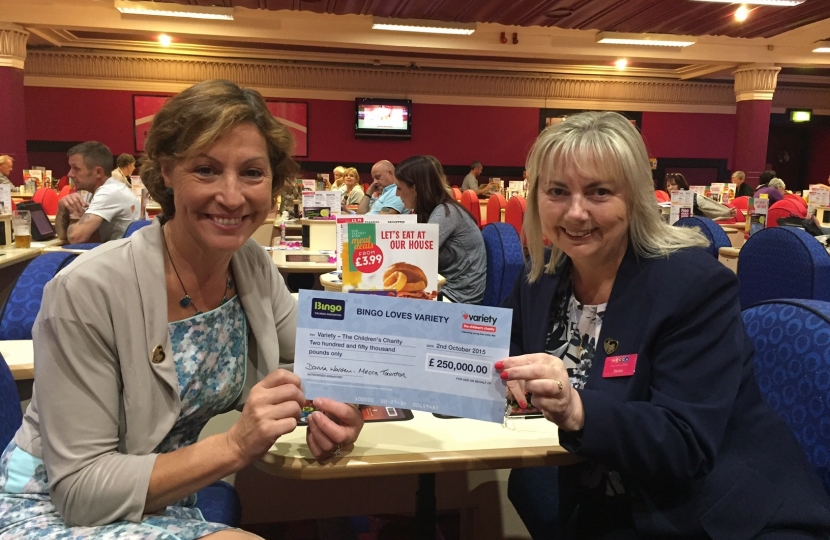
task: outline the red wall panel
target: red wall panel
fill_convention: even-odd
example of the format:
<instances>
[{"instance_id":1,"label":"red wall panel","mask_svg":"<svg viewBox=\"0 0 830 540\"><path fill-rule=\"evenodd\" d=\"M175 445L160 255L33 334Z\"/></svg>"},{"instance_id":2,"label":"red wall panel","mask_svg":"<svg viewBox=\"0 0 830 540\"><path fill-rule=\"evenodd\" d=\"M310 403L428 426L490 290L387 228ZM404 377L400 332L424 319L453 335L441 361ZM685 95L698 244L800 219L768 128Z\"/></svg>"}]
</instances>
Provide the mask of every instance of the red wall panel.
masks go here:
<instances>
[{"instance_id":1,"label":"red wall panel","mask_svg":"<svg viewBox=\"0 0 830 540\"><path fill-rule=\"evenodd\" d=\"M728 114L684 113L643 112L642 133L650 157L727 159L731 169L736 126L736 116Z\"/></svg>"},{"instance_id":2,"label":"red wall panel","mask_svg":"<svg viewBox=\"0 0 830 540\"><path fill-rule=\"evenodd\" d=\"M822 125L814 125L812 128L809 153L809 160L805 185L805 189L810 184L828 184L828 176L830 176L830 126Z\"/></svg>"}]
</instances>

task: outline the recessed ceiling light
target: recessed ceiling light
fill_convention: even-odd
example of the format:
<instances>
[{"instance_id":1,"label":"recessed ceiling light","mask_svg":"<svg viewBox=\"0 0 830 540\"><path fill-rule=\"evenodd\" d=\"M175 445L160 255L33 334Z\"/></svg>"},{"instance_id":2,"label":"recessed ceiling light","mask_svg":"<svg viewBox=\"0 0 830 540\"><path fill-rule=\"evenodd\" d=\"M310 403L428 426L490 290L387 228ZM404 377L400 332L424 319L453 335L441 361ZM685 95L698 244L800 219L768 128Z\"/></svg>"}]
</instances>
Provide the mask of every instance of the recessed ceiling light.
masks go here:
<instances>
[{"instance_id":1,"label":"recessed ceiling light","mask_svg":"<svg viewBox=\"0 0 830 540\"><path fill-rule=\"evenodd\" d=\"M601 32L596 35L596 39L597 43L628 45L656 46L671 47L686 47L692 45L696 42L694 38L686 36L679 36L663 34L641 34L606 32Z\"/></svg>"},{"instance_id":2,"label":"recessed ceiling light","mask_svg":"<svg viewBox=\"0 0 830 540\"><path fill-rule=\"evenodd\" d=\"M735 19L739 22L743 22L748 19L749 13L749 9L745 5L741 5L736 11L734 15Z\"/></svg>"},{"instance_id":3,"label":"recessed ceiling light","mask_svg":"<svg viewBox=\"0 0 830 540\"><path fill-rule=\"evenodd\" d=\"M476 23L450 23L441 21L410 19L399 19L374 17L372 28L378 30L385 30L411 32L426 33L460 35L469 35L476 31L477 26Z\"/></svg>"},{"instance_id":4,"label":"recessed ceiling light","mask_svg":"<svg viewBox=\"0 0 830 540\"><path fill-rule=\"evenodd\" d=\"M158 40L160 44L164 47L168 47L172 43L172 39L169 35L163 34L162 34L158 36Z\"/></svg>"},{"instance_id":5,"label":"recessed ceiling light","mask_svg":"<svg viewBox=\"0 0 830 540\"><path fill-rule=\"evenodd\" d=\"M752 5L761 5L783 7L789 7L803 4L806 0L747 0L741 3ZM738 3L733 0L697 0L695 1L722 3Z\"/></svg>"},{"instance_id":6,"label":"recessed ceiling light","mask_svg":"<svg viewBox=\"0 0 830 540\"><path fill-rule=\"evenodd\" d=\"M627 65L627 59L623 59L616 60L615 65L618 70L622 70L626 69Z\"/></svg>"},{"instance_id":7,"label":"recessed ceiling light","mask_svg":"<svg viewBox=\"0 0 830 540\"><path fill-rule=\"evenodd\" d=\"M571 9L567 8L557 8L544 14L546 17L554 19L559 19L571 16L575 12Z\"/></svg>"},{"instance_id":8,"label":"recessed ceiling light","mask_svg":"<svg viewBox=\"0 0 830 540\"><path fill-rule=\"evenodd\" d=\"M164 16L218 20L233 20L233 8L217 7L205 7L145 1L125 0L115 0L114 4L116 9L123 14L130 15Z\"/></svg>"}]
</instances>

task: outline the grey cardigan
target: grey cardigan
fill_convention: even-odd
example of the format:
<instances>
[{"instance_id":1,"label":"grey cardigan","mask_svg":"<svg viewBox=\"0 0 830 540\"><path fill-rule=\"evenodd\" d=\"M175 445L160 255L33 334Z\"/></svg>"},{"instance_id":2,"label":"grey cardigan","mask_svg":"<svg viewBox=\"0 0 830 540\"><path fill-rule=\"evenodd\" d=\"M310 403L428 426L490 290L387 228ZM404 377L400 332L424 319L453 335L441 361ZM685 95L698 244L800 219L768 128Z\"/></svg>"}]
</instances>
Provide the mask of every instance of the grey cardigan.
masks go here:
<instances>
[{"instance_id":1,"label":"grey cardigan","mask_svg":"<svg viewBox=\"0 0 830 540\"><path fill-rule=\"evenodd\" d=\"M35 379L34 395L14 440L21 449L43 459L49 477L51 497L60 515L69 525L100 525L118 520L141 521L155 458L154 450L170 430L180 413L181 405L168 328L167 305L161 229L158 221L123 240L113 241L80 256L45 286L42 306L33 328ZM243 403L253 385L279 366L280 359L293 360L297 307L276 268L262 247L250 240L233 256L232 263L238 294L249 324L245 388L236 406Z\"/></svg>"}]
</instances>

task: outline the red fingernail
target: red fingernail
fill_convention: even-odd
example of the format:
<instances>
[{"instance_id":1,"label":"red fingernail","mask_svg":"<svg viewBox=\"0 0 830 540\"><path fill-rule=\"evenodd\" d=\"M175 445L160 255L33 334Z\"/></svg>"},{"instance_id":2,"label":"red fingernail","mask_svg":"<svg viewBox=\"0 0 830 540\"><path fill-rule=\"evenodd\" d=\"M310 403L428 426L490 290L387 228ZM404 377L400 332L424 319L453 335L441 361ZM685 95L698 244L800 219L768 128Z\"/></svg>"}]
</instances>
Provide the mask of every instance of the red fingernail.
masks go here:
<instances>
[{"instance_id":1,"label":"red fingernail","mask_svg":"<svg viewBox=\"0 0 830 540\"><path fill-rule=\"evenodd\" d=\"M523 401L524 402L520 402L520 405L522 409L526 409L527 407L527 403Z\"/></svg>"},{"instance_id":2,"label":"red fingernail","mask_svg":"<svg viewBox=\"0 0 830 540\"><path fill-rule=\"evenodd\" d=\"M497 361L495 364L495 369L500 370L502 370L504 367L504 362L502 361Z\"/></svg>"},{"instance_id":3,"label":"red fingernail","mask_svg":"<svg viewBox=\"0 0 830 540\"><path fill-rule=\"evenodd\" d=\"M504 371L500 374L500 378L506 380L508 377L508 372L506 371Z\"/></svg>"}]
</instances>

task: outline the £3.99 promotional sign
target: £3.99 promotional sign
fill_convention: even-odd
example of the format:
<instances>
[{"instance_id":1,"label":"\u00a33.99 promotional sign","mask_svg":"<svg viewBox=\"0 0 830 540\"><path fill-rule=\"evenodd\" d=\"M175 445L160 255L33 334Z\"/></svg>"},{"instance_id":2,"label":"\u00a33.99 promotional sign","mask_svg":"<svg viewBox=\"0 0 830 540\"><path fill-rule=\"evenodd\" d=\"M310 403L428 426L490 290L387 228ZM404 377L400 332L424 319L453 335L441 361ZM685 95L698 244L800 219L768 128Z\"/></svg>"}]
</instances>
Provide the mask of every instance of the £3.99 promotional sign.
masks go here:
<instances>
[{"instance_id":1,"label":"\u00a33.99 promotional sign","mask_svg":"<svg viewBox=\"0 0 830 540\"><path fill-rule=\"evenodd\" d=\"M380 295L422 299L435 299L438 291L438 246L439 236L438 225L428 224L352 223L347 223L343 265L343 280L344 291L375 291Z\"/></svg>"}]
</instances>

